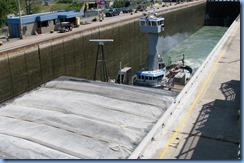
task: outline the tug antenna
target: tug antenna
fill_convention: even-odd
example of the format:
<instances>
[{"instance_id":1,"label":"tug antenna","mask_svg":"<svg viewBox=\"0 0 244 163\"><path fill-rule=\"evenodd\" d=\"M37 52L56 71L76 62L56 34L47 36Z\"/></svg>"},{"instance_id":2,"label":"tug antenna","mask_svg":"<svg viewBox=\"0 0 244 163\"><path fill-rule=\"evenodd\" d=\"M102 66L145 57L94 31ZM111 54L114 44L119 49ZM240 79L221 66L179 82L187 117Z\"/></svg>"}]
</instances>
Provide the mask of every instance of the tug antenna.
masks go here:
<instances>
[{"instance_id":1,"label":"tug antenna","mask_svg":"<svg viewBox=\"0 0 244 163\"><path fill-rule=\"evenodd\" d=\"M104 42L113 42L113 39L91 39L88 41L95 42L99 42L97 43L101 44L99 43L104 44Z\"/></svg>"},{"instance_id":2,"label":"tug antenna","mask_svg":"<svg viewBox=\"0 0 244 163\"><path fill-rule=\"evenodd\" d=\"M88 41L94 42L98 42L98 45L96 57L95 69L94 76L94 80L96 80L97 64L100 60L102 62L101 65L102 65L103 81L108 82L108 77L106 63L104 49L104 42L111 42L114 40L112 39L91 39ZM99 60L99 51L100 47L102 51L101 51L102 53Z\"/></svg>"}]
</instances>

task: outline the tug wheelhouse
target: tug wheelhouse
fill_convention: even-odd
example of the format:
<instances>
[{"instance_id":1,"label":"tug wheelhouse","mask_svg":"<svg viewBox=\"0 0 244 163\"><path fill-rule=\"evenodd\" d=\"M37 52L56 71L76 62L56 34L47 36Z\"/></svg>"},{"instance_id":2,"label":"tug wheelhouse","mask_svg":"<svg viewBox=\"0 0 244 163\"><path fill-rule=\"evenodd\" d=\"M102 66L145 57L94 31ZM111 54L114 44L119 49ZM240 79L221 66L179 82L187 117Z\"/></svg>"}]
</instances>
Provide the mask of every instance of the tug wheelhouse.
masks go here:
<instances>
[{"instance_id":1,"label":"tug wheelhouse","mask_svg":"<svg viewBox=\"0 0 244 163\"><path fill-rule=\"evenodd\" d=\"M158 18L153 15L151 16L149 16L144 18L140 18L139 21L140 30L141 32L150 33L159 33L163 31L164 31L164 18Z\"/></svg>"}]
</instances>

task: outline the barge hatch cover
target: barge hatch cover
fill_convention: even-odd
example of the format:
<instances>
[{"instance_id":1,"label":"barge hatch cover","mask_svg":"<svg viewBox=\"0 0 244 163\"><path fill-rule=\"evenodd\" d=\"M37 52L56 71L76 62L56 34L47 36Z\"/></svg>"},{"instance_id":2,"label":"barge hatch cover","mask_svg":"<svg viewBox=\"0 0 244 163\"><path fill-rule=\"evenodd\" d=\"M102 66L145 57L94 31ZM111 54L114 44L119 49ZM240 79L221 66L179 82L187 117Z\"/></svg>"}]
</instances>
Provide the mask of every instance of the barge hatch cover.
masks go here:
<instances>
[{"instance_id":1,"label":"barge hatch cover","mask_svg":"<svg viewBox=\"0 0 244 163\"><path fill-rule=\"evenodd\" d=\"M0 111L0 158L5 159L127 159L130 155L174 100L176 95L175 93L168 91L164 91L161 89L156 89L100 82L68 77L60 77L13 99L1 104Z\"/></svg>"}]
</instances>

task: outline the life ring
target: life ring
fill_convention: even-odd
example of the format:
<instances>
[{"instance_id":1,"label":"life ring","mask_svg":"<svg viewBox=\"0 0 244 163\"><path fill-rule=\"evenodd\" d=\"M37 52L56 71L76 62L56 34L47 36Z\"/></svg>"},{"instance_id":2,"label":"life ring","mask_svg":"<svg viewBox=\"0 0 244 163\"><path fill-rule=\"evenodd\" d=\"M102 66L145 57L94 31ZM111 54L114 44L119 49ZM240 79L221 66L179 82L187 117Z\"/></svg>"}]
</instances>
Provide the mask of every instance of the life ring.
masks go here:
<instances>
[{"instance_id":1,"label":"life ring","mask_svg":"<svg viewBox=\"0 0 244 163\"><path fill-rule=\"evenodd\" d=\"M174 75L177 75L175 74L179 73L180 69L178 69L172 68L171 70L170 68L170 73Z\"/></svg>"}]
</instances>

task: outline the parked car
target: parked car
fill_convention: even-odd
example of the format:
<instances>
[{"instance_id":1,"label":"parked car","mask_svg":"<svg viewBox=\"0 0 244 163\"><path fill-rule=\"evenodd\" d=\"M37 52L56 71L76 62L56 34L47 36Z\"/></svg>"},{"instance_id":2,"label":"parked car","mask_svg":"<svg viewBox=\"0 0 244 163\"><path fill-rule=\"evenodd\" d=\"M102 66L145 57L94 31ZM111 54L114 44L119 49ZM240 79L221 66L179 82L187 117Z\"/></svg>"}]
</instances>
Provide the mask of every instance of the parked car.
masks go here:
<instances>
[{"instance_id":1,"label":"parked car","mask_svg":"<svg viewBox=\"0 0 244 163\"><path fill-rule=\"evenodd\" d=\"M60 33L64 33L70 31L72 31L72 24L69 22L61 22L58 30L59 30Z\"/></svg>"},{"instance_id":2,"label":"parked car","mask_svg":"<svg viewBox=\"0 0 244 163\"><path fill-rule=\"evenodd\" d=\"M164 2L162 2L162 7L165 7L166 5L166 3Z\"/></svg>"},{"instance_id":3,"label":"parked car","mask_svg":"<svg viewBox=\"0 0 244 163\"><path fill-rule=\"evenodd\" d=\"M138 5L136 9L136 11L143 11L147 9L147 6L143 5Z\"/></svg>"},{"instance_id":4,"label":"parked car","mask_svg":"<svg viewBox=\"0 0 244 163\"><path fill-rule=\"evenodd\" d=\"M115 16L120 14L120 9L116 8L112 8L114 9L110 9L105 13L106 17L108 17Z\"/></svg>"},{"instance_id":5,"label":"parked car","mask_svg":"<svg viewBox=\"0 0 244 163\"><path fill-rule=\"evenodd\" d=\"M125 13L129 13L133 12L133 9L129 8L131 7L126 7L124 8L123 8L122 12Z\"/></svg>"}]
</instances>

